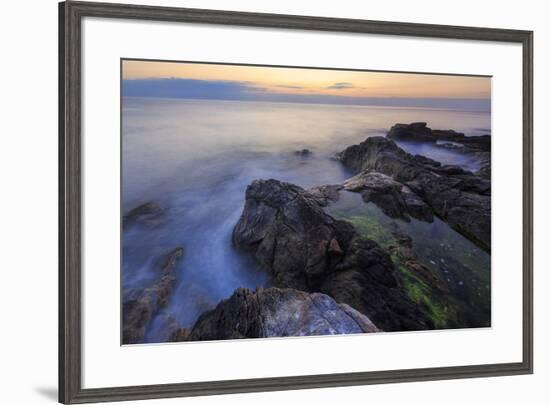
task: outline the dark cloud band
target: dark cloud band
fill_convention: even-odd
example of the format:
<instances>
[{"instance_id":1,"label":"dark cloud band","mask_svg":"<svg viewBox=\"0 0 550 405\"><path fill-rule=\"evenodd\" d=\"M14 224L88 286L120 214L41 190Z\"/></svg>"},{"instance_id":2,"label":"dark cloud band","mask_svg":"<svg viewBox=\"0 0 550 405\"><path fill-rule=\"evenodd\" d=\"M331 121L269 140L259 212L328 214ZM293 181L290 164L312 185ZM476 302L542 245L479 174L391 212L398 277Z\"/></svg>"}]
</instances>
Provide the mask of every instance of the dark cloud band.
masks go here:
<instances>
[{"instance_id":1,"label":"dark cloud band","mask_svg":"<svg viewBox=\"0 0 550 405\"><path fill-rule=\"evenodd\" d=\"M393 106L410 107L437 108L490 111L491 105L490 99L440 98L371 97L354 97L342 95L284 93L284 91L274 91L251 82L203 80L172 78L164 78L162 79L131 79L123 80L122 89L123 96L134 97L146 97L230 100L303 103L322 104ZM337 89L348 89L354 86L350 83L335 83L328 88ZM279 85L278 88L301 89L301 86L287 86Z\"/></svg>"}]
</instances>

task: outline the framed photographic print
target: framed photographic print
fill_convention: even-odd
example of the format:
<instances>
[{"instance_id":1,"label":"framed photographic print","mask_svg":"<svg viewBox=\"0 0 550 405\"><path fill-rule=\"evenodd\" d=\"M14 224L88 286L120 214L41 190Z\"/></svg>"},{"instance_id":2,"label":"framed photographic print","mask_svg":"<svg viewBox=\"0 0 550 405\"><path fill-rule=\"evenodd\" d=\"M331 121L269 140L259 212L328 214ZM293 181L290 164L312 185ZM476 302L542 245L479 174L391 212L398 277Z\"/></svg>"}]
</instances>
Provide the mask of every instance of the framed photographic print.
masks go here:
<instances>
[{"instance_id":1,"label":"framed photographic print","mask_svg":"<svg viewBox=\"0 0 550 405\"><path fill-rule=\"evenodd\" d=\"M532 373L532 31L523 31L68 1L60 4L60 278L59 401L73 403L204 395Z\"/></svg>"}]
</instances>

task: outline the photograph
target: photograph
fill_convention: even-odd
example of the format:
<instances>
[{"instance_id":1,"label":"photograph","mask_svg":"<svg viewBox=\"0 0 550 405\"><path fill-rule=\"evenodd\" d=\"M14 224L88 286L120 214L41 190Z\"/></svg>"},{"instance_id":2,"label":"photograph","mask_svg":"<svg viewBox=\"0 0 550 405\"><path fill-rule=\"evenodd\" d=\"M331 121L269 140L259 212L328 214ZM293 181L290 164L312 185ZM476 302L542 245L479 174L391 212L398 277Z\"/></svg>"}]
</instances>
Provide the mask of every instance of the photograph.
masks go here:
<instances>
[{"instance_id":1,"label":"photograph","mask_svg":"<svg viewBox=\"0 0 550 405\"><path fill-rule=\"evenodd\" d=\"M121 59L121 344L131 344L420 331L491 327L491 76L357 70L128 59Z\"/></svg>"}]
</instances>

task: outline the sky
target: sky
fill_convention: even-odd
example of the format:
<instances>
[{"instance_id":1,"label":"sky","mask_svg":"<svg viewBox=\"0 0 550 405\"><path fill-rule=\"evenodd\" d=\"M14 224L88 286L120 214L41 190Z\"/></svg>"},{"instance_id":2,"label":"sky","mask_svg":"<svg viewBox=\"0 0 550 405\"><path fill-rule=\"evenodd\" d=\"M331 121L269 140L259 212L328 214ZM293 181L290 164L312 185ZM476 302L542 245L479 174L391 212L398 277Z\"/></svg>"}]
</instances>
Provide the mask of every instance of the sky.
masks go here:
<instances>
[{"instance_id":1,"label":"sky","mask_svg":"<svg viewBox=\"0 0 550 405\"><path fill-rule=\"evenodd\" d=\"M267 67L173 62L123 60L123 96L255 101L369 105L448 108L483 110L490 110L491 78L484 77L361 71Z\"/></svg>"}]
</instances>

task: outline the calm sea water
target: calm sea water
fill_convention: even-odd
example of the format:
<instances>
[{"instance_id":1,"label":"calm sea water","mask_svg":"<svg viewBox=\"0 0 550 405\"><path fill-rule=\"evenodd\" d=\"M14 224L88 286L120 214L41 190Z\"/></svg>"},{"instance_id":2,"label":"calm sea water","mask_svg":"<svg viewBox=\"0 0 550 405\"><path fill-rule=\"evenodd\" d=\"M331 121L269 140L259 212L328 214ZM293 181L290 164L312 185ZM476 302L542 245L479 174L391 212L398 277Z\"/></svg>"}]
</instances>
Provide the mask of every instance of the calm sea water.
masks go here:
<instances>
[{"instance_id":1,"label":"calm sea water","mask_svg":"<svg viewBox=\"0 0 550 405\"><path fill-rule=\"evenodd\" d=\"M431 128L454 129L470 135L490 134L490 114L485 112L458 111L430 109L360 106L317 105L290 103L268 103L140 98L123 98L123 211L128 210L142 203L154 201L167 208L168 215L163 225L151 228L133 227L123 235L123 288L143 286L151 281L150 264L164 253L177 246L183 246L186 252L178 267L178 286L168 307L155 321L146 338L149 342L166 340L166 323L173 322L189 327L204 310L211 308L241 286L252 288L269 284L267 275L248 258L233 249L230 242L231 232L242 211L246 186L256 178L273 178L294 183L303 187L339 183L352 175L332 158L335 153L370 136L384 135L391 126L399 122L426 121ZM401 144L409 152L422 154L446 163L455 164L474 170L480 165L475 159L453 151L427 145ZM305 147L313 152L309 157L303 157L292 153Z\"/></svg>"}]
</instances>

